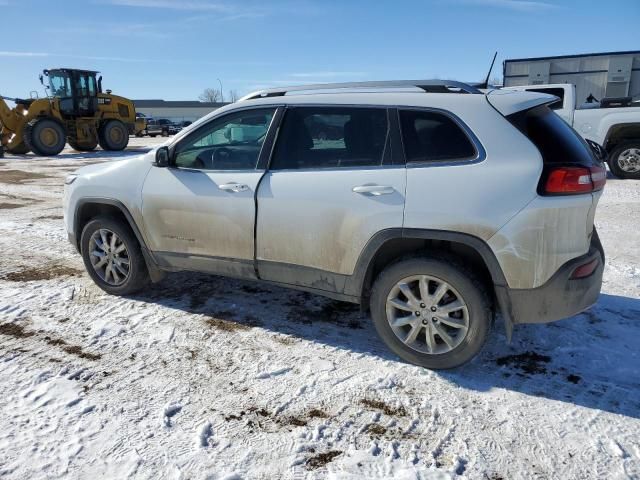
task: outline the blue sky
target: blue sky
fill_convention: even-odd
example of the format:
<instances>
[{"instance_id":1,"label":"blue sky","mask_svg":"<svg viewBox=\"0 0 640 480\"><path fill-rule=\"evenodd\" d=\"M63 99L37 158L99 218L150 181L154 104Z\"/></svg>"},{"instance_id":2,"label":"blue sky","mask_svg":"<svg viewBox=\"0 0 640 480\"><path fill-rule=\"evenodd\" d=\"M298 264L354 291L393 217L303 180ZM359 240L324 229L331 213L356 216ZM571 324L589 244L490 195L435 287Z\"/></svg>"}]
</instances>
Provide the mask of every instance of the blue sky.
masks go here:
<instances>
[{"instance_id":1,"label":"blue sky","mask_svg":"<svg viewBox=\"0 0 640 480\"><path fill-rule=\"evenodd\" d=\"M43 68L65 66L101 70L105 87L130 98L196 99L205 87L218 87L221 79L225 93L232 88L241 94L267 86L319 82L386 79L445 78L476 82L485 76L493 51L499 52L493 76L502 77L502 59L619 50L640 50L640 0L579 1L529 0L368 0L321 1L141 0L0 0L0 25L3 41L0 47L0 95L28 96L30 90L43 91L37 77Z\"/></svg>"}]
</instances>

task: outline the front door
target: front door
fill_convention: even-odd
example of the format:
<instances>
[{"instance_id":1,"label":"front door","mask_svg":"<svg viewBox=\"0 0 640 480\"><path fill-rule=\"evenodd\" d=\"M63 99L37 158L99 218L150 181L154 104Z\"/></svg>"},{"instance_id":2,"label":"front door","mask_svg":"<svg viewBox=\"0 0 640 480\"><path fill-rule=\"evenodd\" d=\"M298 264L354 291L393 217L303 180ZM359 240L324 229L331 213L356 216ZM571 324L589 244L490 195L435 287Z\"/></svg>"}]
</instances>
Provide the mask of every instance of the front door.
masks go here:
<instances>
[{"instance_id":1,"label":"front door","mask_svg":"<svg viewBox=\"0 0 640 480\"><path fill-rule=\"evenodd\" d=\"M258 190L257 263L260 277L267 280L307 286L324 290L342 292L348 275L352 275L359 255L373 235L386 228L402 228L405 194L406 172L404 165L397 161L400 152L392 148L392 130L388 110L383 107L301 107L288 107L285 114L269 169Z\"/></svg>"},{"instance_id":2,"label":"front door","mask_svg":"<svg viewBox=\"0 0 640 480\"><path fill-rule=\"evenodd\" d=\"M190 269L243 277L253 277L255 209L255 191L265 170L258 165L262 149L277 108L255 108L230 113L214 119L203 125L171 147L171 166L167 168L152 167L145 181L142 193L143 199L142 215L151 250L160 263L167 267Z\"/></svg>"}]
</instances>

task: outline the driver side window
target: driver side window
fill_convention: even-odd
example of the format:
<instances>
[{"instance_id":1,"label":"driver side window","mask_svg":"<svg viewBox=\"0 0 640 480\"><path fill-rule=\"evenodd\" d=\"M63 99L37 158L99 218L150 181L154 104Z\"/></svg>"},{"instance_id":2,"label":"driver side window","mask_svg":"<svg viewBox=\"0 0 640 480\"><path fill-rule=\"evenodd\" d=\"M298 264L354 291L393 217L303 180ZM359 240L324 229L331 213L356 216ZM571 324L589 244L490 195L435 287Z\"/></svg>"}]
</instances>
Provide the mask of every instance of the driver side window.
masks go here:
<instances>
[{"instance_id":1,"label":"driver side window","mask_svg":"<svg viewBox=\"0 0 640 480\"><path fill-rule=\"evenodd\" d=\"M177 145L175 156L175 167L208 170L251 170L256 168L262 146L275 112L276 108L265 108L248 110L229 114L208 123L190 134Z\"/></svg>"}]
</instances>

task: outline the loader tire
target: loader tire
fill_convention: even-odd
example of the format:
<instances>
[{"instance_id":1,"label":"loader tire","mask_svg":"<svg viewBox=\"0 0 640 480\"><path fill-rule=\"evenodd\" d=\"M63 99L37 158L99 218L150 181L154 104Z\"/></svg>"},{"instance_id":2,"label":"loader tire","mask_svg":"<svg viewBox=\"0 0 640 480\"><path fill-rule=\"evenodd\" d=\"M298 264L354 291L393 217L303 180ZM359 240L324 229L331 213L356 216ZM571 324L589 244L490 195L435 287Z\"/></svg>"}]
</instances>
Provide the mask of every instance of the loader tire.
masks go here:
<instances>
[{"instance_id":1,"label":"loader tire","mask_svg":"<svg viewBox=\"0 0 640 480\"><path fill-rule=\"evenodd\" d=\"M42 156L53 156L57 155L64 149L66 142L66 135L65 130L62 124L53 118L38 118L32 120L25 125L23 132L24 142L26 146L37 155Z\"/></svg>"},{"instance_id":2,"label":"loader tire","mask_svg":"<svg viewBox=\"0 0 640 480\"><path fill-rule=\"evenodd\" d=\"M99 144L103 150L112 151L119 151L123 150L127 147L129 140L129 133L124 123L119 120L109 120L100 128L99 135Z\"/></svg>"},{"instance_id":3,"label":"loader tire","mask_svg":"<svg viewBox=\"0 0 640 480\"><path fill-rule=\"evenodd\" d=\"M94 151L98 144L98 140L95 140L90 143L86 143L82 144L70 141L69 142L69 146L70 144L71 148L77 151L83 152Z\"/></svg>"}]
</instances>

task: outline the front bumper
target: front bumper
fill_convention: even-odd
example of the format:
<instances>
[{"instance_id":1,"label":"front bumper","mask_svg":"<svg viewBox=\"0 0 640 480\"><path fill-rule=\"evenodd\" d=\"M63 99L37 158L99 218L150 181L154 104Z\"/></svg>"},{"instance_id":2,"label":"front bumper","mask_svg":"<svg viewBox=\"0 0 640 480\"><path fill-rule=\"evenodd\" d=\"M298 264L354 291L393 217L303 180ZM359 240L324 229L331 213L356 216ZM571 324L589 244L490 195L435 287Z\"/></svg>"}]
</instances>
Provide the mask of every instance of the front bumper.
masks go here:
<instances>
[{"instance_id":1,"label":"front bumper","mask_svg":"<svg viewBox=\"0 0 640 480\"><path fill-rule=\"evenodd\" d=\"M570 317L586 310L597 302L600 293L605 260L604 252L597 233L594 228L589 252L585 255L572 260L563 265L545 284L533 289L504 289L503 298L506 302L501 302L509 311L511 320L514 324L531 323L546 323ZM598 264L595 270L588 277L576 279L570 278L576 268L593 260L597 260Z\"/></svg>"}]
</instances>

